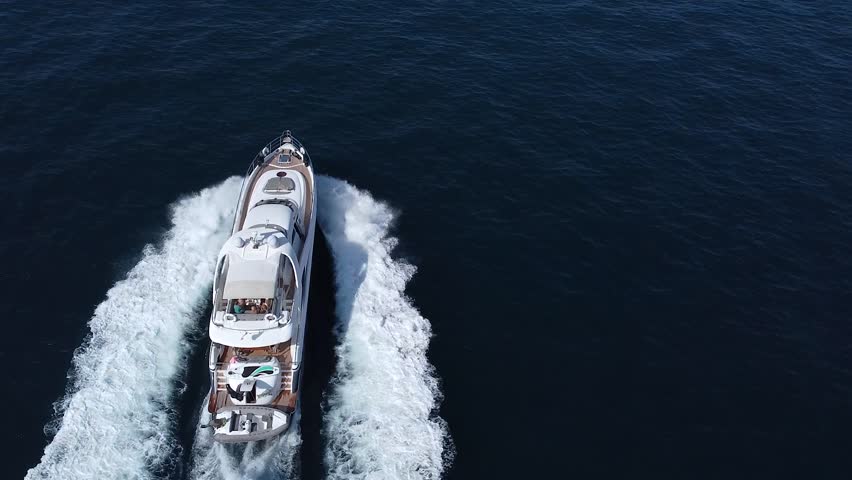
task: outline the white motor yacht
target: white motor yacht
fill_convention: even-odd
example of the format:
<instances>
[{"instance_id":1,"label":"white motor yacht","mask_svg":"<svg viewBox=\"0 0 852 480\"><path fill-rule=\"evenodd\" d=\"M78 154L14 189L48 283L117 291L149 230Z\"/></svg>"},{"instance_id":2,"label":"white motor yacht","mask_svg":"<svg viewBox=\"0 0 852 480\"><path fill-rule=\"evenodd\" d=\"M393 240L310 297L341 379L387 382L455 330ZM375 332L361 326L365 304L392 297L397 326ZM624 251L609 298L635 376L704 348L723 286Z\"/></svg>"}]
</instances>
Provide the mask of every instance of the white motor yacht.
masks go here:
<instances>
[{"instance_id":1,"label":"white motor yacht","mask_svg":"<svg viewBox=\"0 0 852 480\"><path fill-rule=\"evenodd\" d=\"M242 186L232 232L219 254L213 284L213 308L209 328L210 339L209 364L211 387L202 426L212 428L214 440L222 442L247 442L272 438L287 430L298 407L312 256L316 225L316 195L313 171L309 155L302 145L287 131L261 150L252 163Z\"/></svg>"}]
</instances>

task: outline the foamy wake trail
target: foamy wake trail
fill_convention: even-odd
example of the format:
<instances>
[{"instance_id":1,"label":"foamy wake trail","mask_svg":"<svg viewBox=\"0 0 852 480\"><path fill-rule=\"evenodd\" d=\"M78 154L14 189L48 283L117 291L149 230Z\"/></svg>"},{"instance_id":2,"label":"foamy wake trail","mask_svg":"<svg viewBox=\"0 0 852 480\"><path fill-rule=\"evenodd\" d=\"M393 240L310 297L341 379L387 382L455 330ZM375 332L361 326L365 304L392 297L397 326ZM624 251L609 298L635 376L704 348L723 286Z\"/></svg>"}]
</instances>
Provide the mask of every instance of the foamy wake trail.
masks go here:
<instances>
[{"instance_id":1,"label":"foamy wake trail","mask_svg":"<svg viewBox=\"0 0 852 480\"><path fill-rule=\"evenodd\" d=\"M27 479L55 478L64 480L105 478L142 479L151 477L151 471L166 463L178 445L173 433L175 421L176 376L183 372L189 350L186 334L194 325L207 298L217 252L228 235L241 180L235 177L178 202L173 206L172 225L160 247L147 246L138 264L107 292L107 297L96 309L90 323L91 335L74 356L67 395L55 405L56 419L50 427L56 434L46 449L40 463L28 472Z\"/></svg>"},{"instance_id":2,"label":"foamy wake trail","mask_svg":"<svg viewBox=\"0 0 852 480\"><path fill-rule=\"evenodd\" d=\"M338 324L337 371L329 390L324 421L328 447L325 457L330 478L362 479L438 479L451 457L451 447L445 422L435 414L440 396L437 380L426 356L431 334L430 322L418 313L404 293L406 285L415 271L414 267L390 256L397 240L388 234L395 215L388 206L341 180L320 176L318 180L320 222L334 256Z\"/></svg>"},{"instance_id":3,"label":"foamy wake trail","mask_svg":"<svg viewBox=\"0 0 852 480\"><path fill-rule=\"evenodd\" d=\"M301 437L299 431L299 414L292 418L293 425L288 432L278 438L263 442L251 442L247 444L234 444L226 445L212 441L212 429L199 429L194 443L190 478L202 480L211 479L234 480L268 480L293 477L295 469L294 459L301 443ZM206 404L202 409L206 409Z\"/></svg>"}]
</instances>

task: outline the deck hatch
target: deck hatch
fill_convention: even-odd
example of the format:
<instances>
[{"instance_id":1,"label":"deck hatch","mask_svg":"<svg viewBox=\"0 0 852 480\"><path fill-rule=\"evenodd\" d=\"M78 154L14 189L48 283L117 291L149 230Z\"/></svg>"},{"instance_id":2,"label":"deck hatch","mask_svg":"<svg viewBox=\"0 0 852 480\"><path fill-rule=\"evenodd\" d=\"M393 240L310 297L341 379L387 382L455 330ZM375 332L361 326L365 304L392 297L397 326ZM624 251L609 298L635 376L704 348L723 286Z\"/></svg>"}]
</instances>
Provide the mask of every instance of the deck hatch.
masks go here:
<instances>
[{"instance_id":1,"label":"deck hatch","mask_svg":"<svg viewBox=\"0 0 852 480\"><path fill-rule=\"evenodd\" d=\"M273 177L267 181L263 189L264 193L273 194L285 194L294 191L296 187L295 182L291 178L285 177Z\"/></svg>"}]
</instances>

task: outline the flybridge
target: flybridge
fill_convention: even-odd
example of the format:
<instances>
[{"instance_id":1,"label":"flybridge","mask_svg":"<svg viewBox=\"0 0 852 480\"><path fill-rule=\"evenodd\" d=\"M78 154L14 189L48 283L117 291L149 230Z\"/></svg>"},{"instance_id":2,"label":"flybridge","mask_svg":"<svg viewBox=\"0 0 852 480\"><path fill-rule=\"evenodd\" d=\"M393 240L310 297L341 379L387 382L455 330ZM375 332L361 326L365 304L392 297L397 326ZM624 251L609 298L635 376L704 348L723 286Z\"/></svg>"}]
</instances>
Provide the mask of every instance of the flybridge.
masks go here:
<instances>
[{"instance_id":1,"label":"flybridge","mask_svg":"<svg viewBox=\"0 0 852 480\"><path fill-rule=\"evenodd\" d=\"M267 345L289 341L292 335L291 321L302 300L294 295L300 286L298 261L292 246L282 233L274 229L261 228L238 232L227 242L220 255L221 268L214 282L214 302L216 306L210 326L210 337L214 342L243 347Z\"/></svg>"}]
</instances>

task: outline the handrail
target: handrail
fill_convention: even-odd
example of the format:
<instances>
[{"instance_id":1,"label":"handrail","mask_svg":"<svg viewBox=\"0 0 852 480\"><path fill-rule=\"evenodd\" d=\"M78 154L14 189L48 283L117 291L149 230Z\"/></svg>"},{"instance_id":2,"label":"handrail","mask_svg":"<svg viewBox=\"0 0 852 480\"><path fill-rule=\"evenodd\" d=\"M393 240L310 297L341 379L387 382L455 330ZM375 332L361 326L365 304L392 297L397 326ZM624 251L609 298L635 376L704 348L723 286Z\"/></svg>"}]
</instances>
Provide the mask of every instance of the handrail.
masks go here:
<instances>
[{"instance_id":1,"label":"handrail","mask_svg":"<svg viewBox=\"0 0 852 480\"><path fill-rule=\"evenodd\" d=\"M226 389L219 388L219 384L221 380L225 380L227 383L227 369L229 365L228 363L215 363L215 373L211 372L216 384L216 391L225 391ZM284 388L289 387L292 385L294 378L294 373L291 366L286 368L280 368L279 375L281 379L281 383Z\"/></svg>"},{"instance_id":2,"label":"handrail","mask_svg":"<svg viewBox=\"0 0 852 480\"><path fill-rule=\"evenodd\" d=\"M302 144L291 134L290 130L285 130L280 136L274 139L258 152L253 160L249 170L249 174L255 166L261 165L266 161L266 157L281 146L288 143L292 144L299 155L304 157L304 163L310 167L311 163L310 157L307 151L303 152L304 148Z\"/></svg>"},{"instance_id":3,"label":"handrail","mask_svg":"<svg viewBox=\"0 0 852 480\"><path fill-rule=\"evenodd\" d=\"M231 366L229 362L216 362L215 365L217 371L227 372L227 367ZM290 375L292 374L289 363L286 364L282 363L279 365L286 365L286 369L279 366L281 375Z\"/></svg>"}]
</instances>

